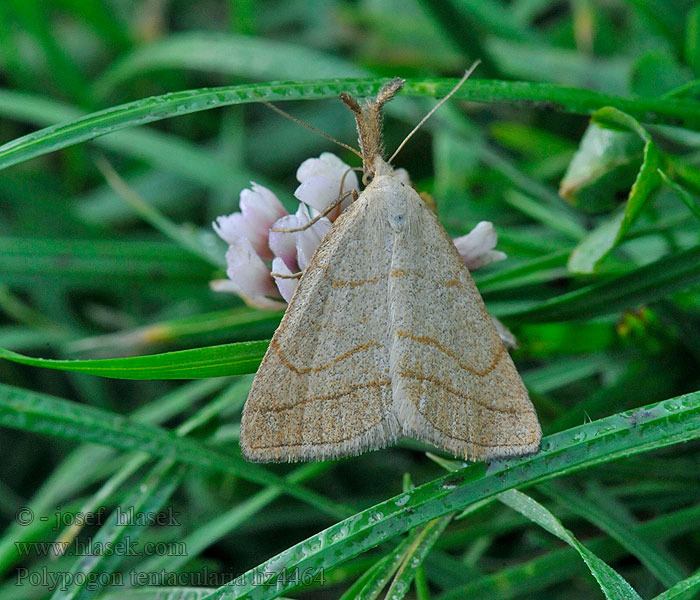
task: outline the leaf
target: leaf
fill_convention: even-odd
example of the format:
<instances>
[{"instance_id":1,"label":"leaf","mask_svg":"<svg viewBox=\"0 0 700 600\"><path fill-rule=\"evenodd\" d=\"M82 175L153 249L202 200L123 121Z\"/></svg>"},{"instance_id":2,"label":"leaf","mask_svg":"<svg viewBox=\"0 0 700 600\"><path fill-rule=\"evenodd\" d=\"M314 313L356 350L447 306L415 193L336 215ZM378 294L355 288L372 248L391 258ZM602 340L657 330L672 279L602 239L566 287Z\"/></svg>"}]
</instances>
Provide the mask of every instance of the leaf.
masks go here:
<instances>
[{"instance_id":1,"label":"leaf","mask_svg":"<svg viewBox=\"0 0 700 600\"><path fill-rule=\"evenodd\" d=\"M328 77L365 77L371 75L367 70L325 52L320 52L304 46L267 38L258 38L215 31L201 32L188 31L174 34L144 46L140 46L104 71L93 85L94 94L100 98L106 98L129 79L156 70L164 69L193 70L222 73L242 78L301 80Z\"/></svg>"},{"instance_id":2,"label":"leaf","mask_svg":"<svg viewBox=\"0 0 700 600\"><path fill-rule=\"evenodd\" d=\"M54 397L0 384L0 425L49 435L61 438L106 445L125 450L137 450L161 458L175 458L180 462L211 470L228 472L262 485L272 485L337 517L343 517L348 514L348 510L296 484L284 480L261 467L245 461L238 455L209 447L192 439L181 437L167 430L136 422L117 414Z\"/></svg>"},{"instance_id":3,"label":"leaf","mask_svg":"<svg viewBox=\"0 0 700 600\"><path fill-rule=\"evenodd\" d=\"M462 585L452 588L441 596L441 600L460 600L464 598L488 598L492 600L505 600L537 592L558 584L571 587L571 576L582 571L580 554L568 547L549 552L511 567L507 567L491 574L484 575ZM638 527L638 532L648 543L672 538L694 530L695 523L700 516L700 506L695 505L642 523ZM608 561L616 560L627 556L626 551L618 544L606 536L586 540L587 547Z\"/></svg>"},{"instance_id":4,"label":"leaf","mask_svg":"<svg viewBox=\"0 0 700 600\"><path fill-rule=\"evenodd\" d=\"M21 237L0 236L0 282L36 287L37 277L71 282L75 286L113 288L115 284L139 284L153 286L162 286L167 283L193 283L199 286L207 284L213 273L212 267L199 258L169 242L143 242L124 239L114 240L36 239Z\"/></svg>"},{"instance_id":5,"label":"leaf","mask_svg":"<svg viewBox=\"0 0 700 600\"><path fill-rule=\"evenodd\" d=\"M587 128L560 184L559 194L573 205L588 213L595 213L618 205L618 194L632 185L643 159L644 142L631 132L612 130L592 121Z\"/></svg>"},{"instance_id":6,"label":"leaf","mask_svg":"<svg viewBox=\"0 0 700 600\"><path fill-rule=\"evenodd\" d=\"M91 540L92 548L125 548L135 549L134 541L148 524L140 521L140 515L157 515L178 486L187 471L182 465L168 459L159 462L130 492L126 498L108 518ZM128 555L128 551L97 552L78 558L66 579L67 583L56 589L50 600L87 600L95 597L102 587L106 587L104 583ZM133 515L124 522L123 515Z\"/></svg>"},{"instance_id":7,"label":"leaf","mask_svg":"<svg viewBox=\"0 0 700 600\"><path fill-rule=\"evenodd\" d=\"M695 217L700 220L700 204L695 196L694 196L684 187L680 184L674 181L662 170L658 168L658 173L662 179L684 203Z\"/></svg>"},{"instance_id":8,"label":"leaf","mask_svg":"<svg viewBox=\"0 0 700 600\"><path fill-rule=\"evenodd\" d=\"M686 84L692 79L687 69L682 67L671 55L664 51L652 50L643 54L633 66L630 76L630 88L633 93L643 97L655 97Z\"/></svg>"},{"instance_id":9,"label":"leaf","mask_svg":"<svg viewBox=\"0 0 700 600\"><path fill-rule=\"evenodd\" d=\"M227 190L245 188L252 179L276 191L276 187L258 174L238 168L219 158L212 152L201 148L191 141L158 131L142 128L134 131L122 131L113 135L97 139L96 145L111 151L147 162L177 176L211 188ZM44 127L44 132L57 128L61 129L64 124L87 119L84 111L58 101L25 93L0 89L0 115L10 119L16 119ZM87 137L66 145L94 138L109 132L95 130L92 136L88 130L82 130L79 134ZM2 147L7 151L14 142L9 142Z\"/></svg>"},{"instance_id":10,"label":"leaf","mask_svg":"<svg viewBox=\"0 0 700 600\"><path fill-rule=\"evenodd\" d=\"M402 598L408 593L409 589L425 559L445 529L452 519L452 515L446 515L428 522L420 529L410 545L386 594L386 600L398 600Z\"/></svg>"},{"instance_id":11,"label":"leaf","mask_svg":"<svg viewBox=\"0 0 700 600\"><path fill-rule=\"evenodd\" d=\"M253 309L244 307L202 313L160 322L152 323L133 329L75 340L62 346L69 352L84 352L99 349L111 348L122 349L126 348L131 349L184 341L190 342L204 338L211 342L213 338L225 338L230 340L236 336L257 334L259 330L272 332L278 325L283 313L274 311Z\"/></svg>"},{"instance_id":12,"label":"leaf","mask_svg":"<svg viewBox=\"0 0 700 600\"><path fill-rule=\"evenodd\" d=\"M647 542L635 532L636 521L618 501L602 487L591 482L588 487L588 494L584 496L572 489L552 483L540 484L539 489L562 506L572 511L595 525L622 545L631 555L636 556L645 567L665 586L671 586L684 577L683 571L664 551Z\"/></svg>"},{"instance_id":13,"label":"leaf","mask_svg":"<svg viewBox=\"0 0 700 600\"><path fill-rule=\"evenodd\" d=\"M599 584L606 597L610 600L642 600L639 596L624 578L576 539L562 524L557 518L542 505L526 495L514 489L511 489L499 495L499 500L531 520L575 549L580 555Z\"/></svg>"},{"instance_id":14,"label":"leaf","mask_svg":"<svg viewBox=\"0 0 700 600\"><path fill-rule=\"evenodd\" d=\"M642 164L630 191L624 209L602 223L584 238L572 252L568 262L569 270L576 273L593 273L596 267L623 238L641 212L650 196L659 184L658 170L660 159L660 154L654 142L636 121L614 109L606 108L599 111L594 115L594 119L613 120L640 134L645 143Z\"/></svg>"},{"instance_id":15,"label":"leaf","mask_svg":"<svg viewBox=\"0 0 700 600\"><path fill-rule=\"evenodd\" d=\"M622 413L545 438L540 452L531 456L503 461L494 461L487 467L483 464L472 465L441 477L363 511L297 544L242 575L209 596L206 600L230 600L236 598L265 598L267 593L266 587L255 584L263 573L279 573L274 592L280 595L291 587L285 580L290 573L329 569L380 543L416 526L520 486L528 485L627 456L700 437L700 391L635 410Z\"/></svg>"},{"instance_id":16,"label":"leaf","mask_svg":"<svg viewBox=\"0 0 700 600\"><path fill-rule=\"evenodd\" d=\"M684 51L686 63L694 70L696 76L700 76L700 6L695 5L688 11L686 19L686 27L685 46Z\"/></svg>"},{"instance_id":17,"label":"leaf","mask_svg":"<svg viewBox=\"0 0 700 600\"><path fill-rule=\"evenodd\" d=\"M185 566L193 557L198 555L209 547L239 528L249 523L253 516L264 509L280 497L285 492L281 488L272 486L268 487L248 497L243 501L220 514L215 515L208 521L197 525L196 529L183 536L180 540L187 549L187 554L178 556L154 555L140 565L141 572L152 573L164 570L170 572L177 570ZM334 465L331 461L319 463L309 463L297 468L285 476L285 480L291 483L300 483L325 472Z\"/></svg>"},{"instance_id":18,"label":"leaf","mask_svg":"<svg viewBox=\"0 0 700 600\"><path fill-rule=\"evenodd\" d=\"M516 306L502 310L492 310L496 317L508 317L518 321L531 322L561 321L571 319L584 319L616 312L620 310L631 309L641 304L660 299L678 290L690 287L700 282L700 245L668 255L657 261L636 269L628 273L560 295L533 306L523 308Z\"/></svg>"},{"instance_id":19,"label":"leaf","mask_svg":"<svg viewBox=\"0 0 700 600\"><path fill-rule=\"evenodd\" d=\"M254 373L259 365L268 345L269 341L257 341L228 344L142 356L110 359L82 360L54 360L28 357L0 347L0 358L26 365L91 374L103 377L140 380L147 379L192 379L227 376Z\"/></svg>"},{"instance_id":20,"label":"leaf","mask_svg":"<svg viewBox=\"0 0 700 600\"><path fill-rule=\"evenodd\" d=\"M700 570L691 576L679 582L664 592L654 597L653 600L692 600L696 598L698 593L700 590Z\"/></svg>"},{"instance_id":21,"label":"leaf","mask_svg":"<svg viewBox=\"0 0 700 600\"><path fill-rule=\"evenodd\" d=\"M335 98L343 91L358 96L373 96L386 80L377 78L365 79L330 79L301 82L276 82L197 89L170 93L143 99L110 108L39 130L0 146L0 169L79 143L128 128L169 118L224 106L263 101L267 102ZM466 82L453 97L478 102L504 102L522 106L540 107L578 114L590 114L603 106L611 106L647 122L700 127L700 103L683 99L632 99L580 89L563 87L550 84L480 80L473 79ZM402 93L409 96L442 97L454 88L455 79L407 80ZM183 163L183 170L192 171L192 166ZM0 105L6 100L0 94Z\"/></svg>"}]
</instances>

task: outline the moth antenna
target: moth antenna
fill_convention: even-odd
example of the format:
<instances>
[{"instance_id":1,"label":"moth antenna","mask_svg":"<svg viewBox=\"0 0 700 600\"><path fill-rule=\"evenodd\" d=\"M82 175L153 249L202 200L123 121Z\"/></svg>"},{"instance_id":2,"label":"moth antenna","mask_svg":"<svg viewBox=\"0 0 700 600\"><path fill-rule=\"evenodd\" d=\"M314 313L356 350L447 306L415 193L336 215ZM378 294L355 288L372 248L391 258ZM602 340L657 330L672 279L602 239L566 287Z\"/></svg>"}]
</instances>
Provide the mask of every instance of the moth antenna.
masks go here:
<instances>
[{"instance_id":1,"label":"moth antenna","mask_svg":"<svg viewBox=\"0 0 700 600\"><path fill-rule=\"evenodd\" d=\"M270 109L293 122L300 125L325 138L362 158L362 154L357 150L349 145L337 140L328 134L305 122L295 117L267 101L261 100L261 103L268 107Z\"/></svg>"},{"instance_id":2,"label":"moth antenna","mask_svg":"<svg viewBox=\"0 0 700 600\"><path fill-rule=\"evenodd\" d=\"M480 60L476 60L465 73L460 80L451 91L436 104L421 120L414 128L404 139L389 159L388 162L391 164L397 155L407 142L434 113L460 89L481 61Z\"/></svg>"},{"instance_id":3,"label":"moth antenna","mask_svg":"<svg viewBox=\"0 0 700 600\"><path fill-rule=\"evenodd\" d=\"M400 78L395 78L382 86L374 100L365 100L362 104L349 94L345 92L340 93L340 98L355 115L363 164L363 182L367 183L368 179L373 175L374 163L375 158L382 155L383 150L382 127L382 108L385 103L392 99L402 87L405 81Z\"/></svg>"}]
</instances>

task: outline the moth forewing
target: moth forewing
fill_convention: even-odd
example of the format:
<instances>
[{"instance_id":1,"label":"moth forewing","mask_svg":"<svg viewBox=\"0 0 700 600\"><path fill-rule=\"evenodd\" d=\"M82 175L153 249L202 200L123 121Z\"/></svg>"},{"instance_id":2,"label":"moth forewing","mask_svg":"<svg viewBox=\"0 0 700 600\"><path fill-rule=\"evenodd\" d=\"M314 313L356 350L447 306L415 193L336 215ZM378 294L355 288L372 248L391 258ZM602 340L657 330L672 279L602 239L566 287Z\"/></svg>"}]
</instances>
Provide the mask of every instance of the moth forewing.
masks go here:
<instances>
[{"instance_id":1,"label":"moth forewing","mask_svg":"<svg viewBox=\"0 0 700 600\"><path fill-rule=\"evenodd\" d=\"M288 461L336 458L386 446L405 434L425 441L454 455L475 461L536 452L541 438L540 426L525 388L491 320L464 263L441 225L412 188L401 182L379 156L374 162L374 178L356 202L338 218L315 252L263 360L246 403L241 428L241 446L247 459L257 461Z\"/></svg>"}]
</instances>

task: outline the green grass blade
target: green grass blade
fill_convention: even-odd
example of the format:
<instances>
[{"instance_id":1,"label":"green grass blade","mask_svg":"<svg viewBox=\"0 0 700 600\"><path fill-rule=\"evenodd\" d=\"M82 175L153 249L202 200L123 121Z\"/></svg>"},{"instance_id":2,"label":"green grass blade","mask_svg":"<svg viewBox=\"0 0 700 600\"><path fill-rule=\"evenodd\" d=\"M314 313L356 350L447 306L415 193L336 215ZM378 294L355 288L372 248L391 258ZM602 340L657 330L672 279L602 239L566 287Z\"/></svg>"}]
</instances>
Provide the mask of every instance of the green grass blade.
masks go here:
<instances>
[{"instance_id":1,"label":"green grass blade","mask_svg":"<svg viewBox=\"0 0 700 600\"><path fill-rule=\"evenodd\" d=\"M635 527L636 523L629 514L621 513L619 503L601 488L594 494L589 497L582 496L574 490L551 482L539 487L543 492L563 506L589 521L616 540L631 554L637 557L661 583L670 587L685 576L681 569L658 549L646 542L642 537L635 533Z\"/></svg>"},{"instance_id":2,"label":"green grass blade","mask_svg":"<svg viewBox=\"0 0 700 600\"><path fill-rule=\"evenodd\" d=\"M664 592L654 597L653 600L692 600L697 597L697 596L700 591L700 570L691 576L679 582Z\"/></svg>"},{"instance_id":3,"label":"green grass blade","mask_svg":"<svg viewBox=\"0 0 700 600\"><path fill-rule=\"evenodd\" d=\"M301 82L273 82L261 84L229 86L181 91L139 100L100 111L23 136L0 147L0 169L79 143L127 128L160 120L224 106L261 101L305 100L335 98L343 91L358 96L373 96L386 80L377 78L353 80L326 79ZM577 114L589 114L605 106L615 107L644 122L663 123L700 128L700 103L689 100L642 98L631 99L579 89L546 84L483 80L470 80L455 94L455 98L476 102L501 103L554 109ZM411 96L443 97L454 87L455 79L407 80L402 93Z\"/></svg>"},{"instance_id":4,"label":"green grass blade","mask_svg":"<svg viewBox=\"0 0 700 600\"><path fill-rule=\"evenodd\" d=\"M235 582L219 589L207 600L230 600L234 598L266 598L268 589L255 583L263 573L272 571L282 576L274 591L280 594L288 589L284 575L295 571L328 569L376 545L416 526L519 486L529 485L623 457L698 438L700 434L700 391L635 410L622 413L545 438L540 453L527 457L470 466L425 484L355 515L292 547L241 576Z\"/></svg>"},{"instance_id":5,"label":"green grass blade","mask_svg":"<svg viewBox=\"0 0 700 600\"><path fill-rule=\"evenodd\" d=\"M231 340L233 336L244 334L250 329L257 330L260 326L273 331L279 323L283 313L253 309L246 307L203 313L177 319L149 324L138 328L99 336L84 338L65 344L63 348L70 352L84 352L98 349L111 348L124 349L187 341L215 336Z\"/></svg>"},{"instance_id":6,"label":"green grass blade","mask_svg":"<svg viewBox=\"0 0 700 600\"><path fill-rule=\"evenodd\" d=\"M657 300L678 290L690 287L700 282L700 245L668 255L657 261L601 283L596 283L556 297L531 307L507 309L496 313L498 317L507 316L520 321L557 321L571 319L583 319L615 312L621 310L634 308L640 304Z\"/></svg>"},{"instance_id":7,"label":"green grass blade","mask_svg":"<svg viewBox=\"0 0 700 600\"><path fill-rule=\"evenodd\" d=\"M0 236L0 283L35 286L38 277L97 287L113 287L115 282L124 283L136 283L159 286L168 283L192 283L206 286L213 276L213 268L199 258L171 243L124 240L89 240L49 239Z\"/></svg>"},{"instance_id":8,"label":"green grass blade","mask_svg":"<svg viewBox=\"0 0 700 600\"><path fill-rule=\"evenodd\" d=\"M476 579L463 585L455 587L440 596L438 600L459 600L463 598L488 598L494 600L506 600L526 594L532 594L556 584L570 585L572 575L580 573L584 570L579 554L571 548L552 551L525 562ZM639 524L637 531L648 543L667 539L695 530L695 524L700 516L700 504ZM587 546L599 556L609 562L626 556L626 551L617 543L606 536L585 541Z\"/></svg>"},{"instance_id":9,"label":"green grass blade","mask_svg":"<svg viewBox=\"0 0 700 600\"><path fill-rule=\"evenodd\" d=\"M141 380L156 379L194 379L254 373L259 365L268 345L269 341L256 341L221 345L142 356L110 359L82 360L54 360L28 357L5 349L0 348L0 358L27 365L90 374L104 377Z\"/></svg>"},{"instance_id":10,"label":"green grass blade","mask_svg":"<svg viewBox=\"0 0 700 600\"><path fill-rule=\"evenodd\" d=\"M181 462L211 470L228 472L258 484L277 486L293 496L337 517L347 516L348 510L308 490L274 475L261 467L248 463L238 455L211 448L195 440L181 437L167 430L132 421L120 415L54 397L0 384L0 425L62 438L107 445L124 450L136 450L162 458L176 458Z\"/></svg>"},{"instance_id":11,"label":"green grass blade","mask_svg":"<svg viewBox=\"0 0 700 600\"><path fill-rule=\"evenodd\" d=\"M606 597L610 600L641 600L641 598L634 590L627 581L575 538L550 511L530 497L516 490L512 489L499 495L499 500L531 520L566 543L577 551L599 584Z\"/></svg>"},{"instance_id":12,"label":"green grass blade","mask_svg":"<svg viewBox=\"0 0 700 600\"><path fill-rule=\"evenodd\" d=\"M452 519L452 515L446 515L427 523L419 530L418 534L409 547L386 594L387 598L400 600L407 594L412 583L415 579L418 571L422 566L425 559L445 529Z\"/></svg>"},{"instance_id":13,"label":"green grass blade","mask_svg":"<svg viewBox=\"0 0 700 600\"><path fill-rule=\"evenodd\" d=\"M105 71L93 85L94 93L101 98L110 94L132 77L160 69L194 70L227 74L243 78L266 79L316 79L326 77L365 77L369 75L368 71L345 60L302 46L272 39L257 38L220 32L187 32L173 35L138 48Z\"/></svg>"},{"instance_id":14,"label":"green grass blade","mask_svg":"<svg viewBox=\"0 0 700 600\"><path fill-rule=\"evenodd\" d=\"M187 547L187 556L153 556L140 566L140 571L148 573L164 571L173 572L182 568L209 547L247 522L256 514L263 510L284 493L281 488L270 486L217 516L199 526L179 540ZM311 463L301 466L285 476L285 480L292 483L299 483L318 476L328 470L334 464L330 462L323 463Z\"/></svg>"},{"instance_id":15,"label":"green grass blade","mask_svg":"<svg viewBox=\"0 0 700 600\"><path fill-rule=\"evenodd\" d=\"M202 185L216 189L244 189L252 179L276 191L278 189L258 173L238 168L217 157L215 153L202 148L190 141L168 134L144 128L131 131L123 131L96 140L96 145L107 150L137 159L141 159L166 171ZM62 126L53 124L79 121L86 118L83 111L55 100L10 90L0 89L0 114L6 118L29 122L40 127L53 128Z\"/></svg>"},{"instance_id":16,"label":"green grass blade","mask_svg":"<svg viewBox=\"0 0 700 600\"><path fill-rule=\"evenodd\" d=\"M167 458L161 461L138 483L118 509L110 514L106 521L92 539L95 548L123 548L134 550L137 546L139 536L148 525L139 521L141 515L157 515L180 483L186 472L186 467ZM100 552L79 558L71 570L67 585L57 588L50 600L89 600L98 594L102 585L95 584L109 579L103 576L114 573L119 564L129 555L127 551ZM135 522L120 522L119 514L126 515L133 513Z\"/></svg>"}]
</instances>

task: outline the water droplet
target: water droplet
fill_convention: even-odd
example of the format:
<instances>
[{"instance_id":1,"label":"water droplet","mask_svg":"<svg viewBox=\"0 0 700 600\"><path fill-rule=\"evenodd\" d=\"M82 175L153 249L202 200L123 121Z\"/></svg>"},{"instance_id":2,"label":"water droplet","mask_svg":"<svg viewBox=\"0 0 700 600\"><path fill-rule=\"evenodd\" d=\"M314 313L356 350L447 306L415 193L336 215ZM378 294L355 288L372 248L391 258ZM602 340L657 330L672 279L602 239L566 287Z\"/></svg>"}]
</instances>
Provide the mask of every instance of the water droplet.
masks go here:
<instances>
[{"instance_id":1,"label":"water droplet","mask_svg":"<svg viewBox=\"0 0 700 600\"><path fill-rule=\"evenodd\" d=\"M405 494L401 496L400 496L395 500L395 504L398 506L403 506L407 503L410 498L410 494Z\"/></svg>"},{"instance_id":2,"label":"water droplet","mask_svg":"<svg viewBox=\"0 0 700 600\"><path fill-rule=\"evenodd\" d=\"M378 511L374 511L370 513L369 518L369 523L372 524L376 523L383 519L384 515L380 512Z\"/></svg>"}]
</instances>

